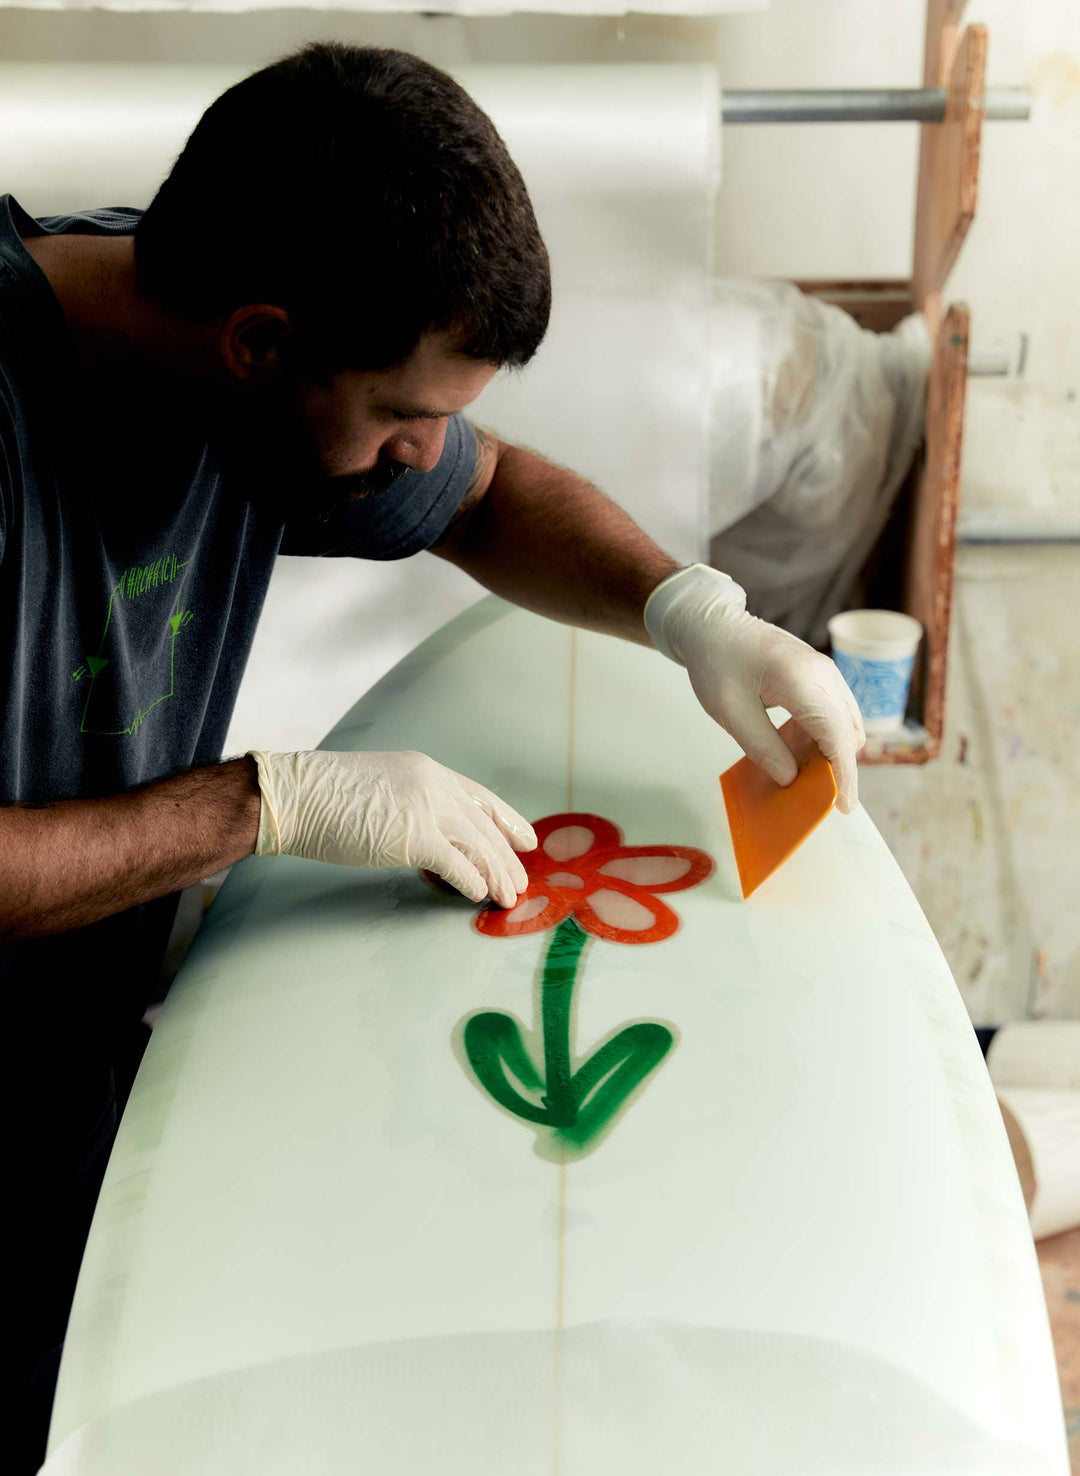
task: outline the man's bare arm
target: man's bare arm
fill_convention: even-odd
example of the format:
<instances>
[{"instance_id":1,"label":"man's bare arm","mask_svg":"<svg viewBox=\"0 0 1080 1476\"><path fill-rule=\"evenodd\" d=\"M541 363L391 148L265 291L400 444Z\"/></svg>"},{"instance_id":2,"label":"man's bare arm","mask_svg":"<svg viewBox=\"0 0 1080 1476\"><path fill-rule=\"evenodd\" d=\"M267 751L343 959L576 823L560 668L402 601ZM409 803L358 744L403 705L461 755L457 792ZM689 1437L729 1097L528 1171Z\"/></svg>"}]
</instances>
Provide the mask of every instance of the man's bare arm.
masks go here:
<instances>
[{"instance_id":1,"label":"man's bare arm","mask_svg":"<svg viewBox=\"0 0 1080 1476\"><path fill-rule=\"evenodd\" d=\"M565 623L650 645L641 614L647 597L660 581L679 567L628 515L588 481L525 448L509 445L477 426L477 469L457 514L433 552L464 569L489 590L535 612Z\"/></svg>"},{"instance_id":2,"label":"man's bare arm","mask_svg":"<svg viewBox=\"0 0 1080 1476\"><path fill-rule=\"evenodd\" d=\"M659 584L673 575L652 611L660 649L671 644L664 632L671 622L679 643L670 655L684 666L699 704L779 785L790 784L799 772L793 754L768 717L769 707L784 707L828 757L837 779L839 810L849 814L858 803L856 757L866 740L857 702L834 663L789 633L746 612L746 592L725 574L697 562L681 570L630 518L587 481L525 449L499 443L494 470L476 481L460 515L433 551L455 563L493 592L547 617L649 646L654 642L644 623L644 606Z\"/></svg>"},{"instance_id":3,"label":"man's bare arm","mask_svg":"<svg viewBox=\"0 0 1080 1476\"><path fill-rule=\"evenodd\" d=\"M199 768L111 797L0 806L0 942L12 943L75 929L181 889L254 853L262 804L256 762L247 756L221 764Z\"/></svg>"}]
</instances>

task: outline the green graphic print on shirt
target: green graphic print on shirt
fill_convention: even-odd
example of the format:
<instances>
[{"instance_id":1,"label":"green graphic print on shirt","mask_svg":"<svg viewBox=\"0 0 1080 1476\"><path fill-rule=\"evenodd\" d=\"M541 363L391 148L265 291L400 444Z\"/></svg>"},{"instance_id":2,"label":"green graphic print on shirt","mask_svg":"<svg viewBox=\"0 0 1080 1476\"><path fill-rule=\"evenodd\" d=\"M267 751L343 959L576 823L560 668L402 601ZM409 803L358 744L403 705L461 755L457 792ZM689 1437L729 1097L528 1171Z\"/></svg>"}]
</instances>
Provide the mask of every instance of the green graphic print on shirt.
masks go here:
<instances>
[{"instance_id":1,"label":"green graphic print on shirt","mask_svg":"<svg viewBox=\"0 0 1080 1476\"><path fill-rule=\"evenodd\" d=\"M134 736L153 709L175 695L175 645L180 632L193 620L193 611L182 608L182 572L192 560L179 562L175 554L168 554L150 564L126 569L111 594L107 615L96 655L92 655L71 675L76 683L88 679L88 688L81 712L79 732L104 736ZM140 628L137 632L125 631L125 640L138 642L140 635L147 645L140 662L138 649L129 650L127 662L145 682L145 693L140 693L134 712L123 708L112 660L104 654L116 603L139 603ZM161 634L168 629L167 645L162 645Z\"/></svg>"}]
</instances>

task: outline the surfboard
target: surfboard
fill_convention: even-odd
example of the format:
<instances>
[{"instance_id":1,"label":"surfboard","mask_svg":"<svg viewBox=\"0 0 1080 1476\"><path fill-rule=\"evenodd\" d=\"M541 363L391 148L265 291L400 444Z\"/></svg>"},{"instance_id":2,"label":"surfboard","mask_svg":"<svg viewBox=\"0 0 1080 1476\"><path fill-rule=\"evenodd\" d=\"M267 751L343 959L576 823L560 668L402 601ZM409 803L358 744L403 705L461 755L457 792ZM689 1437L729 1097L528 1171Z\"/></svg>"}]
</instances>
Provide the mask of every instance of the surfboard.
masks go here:
<instances>
[{"instance_id":1,"label":"surfboard","mask_svg":"<svg viewBox=\"0 0 1080 1476\"><path fill-rule=\"evenodd\" d=\"M46 1472L51 1476L325 1473L466 1476L698 1473L1067 1472L1060 1399L1037 1263L1001 1117L960 995L917 902L866 813L833 814L744 902L717 778L739 751L698 706L682 669L647 648L561 626L489 597L422 644L343 716L323 747L422 751L491 788L535 823L543 846L527 856L530 890L508 913L435 890L413 871L364 871L285 858L249 858L232 869L167 999L119 1131L84 1258L60 1373Z\"/></svg>"}]
</instances>

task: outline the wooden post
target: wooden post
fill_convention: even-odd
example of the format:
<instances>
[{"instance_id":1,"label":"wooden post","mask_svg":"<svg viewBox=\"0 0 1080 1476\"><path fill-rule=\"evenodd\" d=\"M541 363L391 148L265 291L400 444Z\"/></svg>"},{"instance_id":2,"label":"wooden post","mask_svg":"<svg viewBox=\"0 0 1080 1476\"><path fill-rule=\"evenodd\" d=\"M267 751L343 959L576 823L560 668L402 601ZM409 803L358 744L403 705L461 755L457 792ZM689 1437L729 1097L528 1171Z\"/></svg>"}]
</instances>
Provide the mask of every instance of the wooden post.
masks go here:
<instances>
[{"instance_id":1,"label":"wooden post","mask_svg":"<svg viewBox=\"0 0 1080 1476\"><path fill-rule=\"evenodd\" d=\"M956 539L967 371L969 312L965 305L951 305L938 331L929 379L925 431L925 456L916 491L905 582L905 608L923 624L924 636L916 673L923 700L923 724L927 732L926 748L917 755L922 760L938 757L944 726L946 673L955 573Z\"/></svg>"},{"instance_id":2,"label":"wooden post","mask_svg":"<svg viewBox=\"0 0 1080 1476\"><path fill-rule=\"evenodd\" d=\"M988 35L985 26L971 25L957 44L956 31L964 0L929 0L924 86L947 87L946 116L942 123L921 125L913 268L913 296L916 306L923 311L932 337L940 325L942 289L958 255L975 212L984 103Z\"/></svg>"}]
</instances>

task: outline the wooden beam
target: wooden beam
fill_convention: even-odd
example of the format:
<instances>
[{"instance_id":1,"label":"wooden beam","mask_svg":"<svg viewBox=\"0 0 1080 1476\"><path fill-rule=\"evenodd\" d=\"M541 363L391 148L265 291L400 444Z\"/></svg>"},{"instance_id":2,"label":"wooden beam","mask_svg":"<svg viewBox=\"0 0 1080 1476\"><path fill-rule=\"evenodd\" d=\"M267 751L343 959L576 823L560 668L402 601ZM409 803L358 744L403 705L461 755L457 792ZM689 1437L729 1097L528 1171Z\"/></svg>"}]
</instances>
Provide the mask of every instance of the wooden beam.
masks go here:
<instances>
[{"instance_id":1,"label":"wooden beam","mask_svg":"<svg viewBox=\"0 0 1080 1476\"><path fill-rule=\"evenodd\" d=\"M910 282L896 279L864 280L815 279L795 282L797 288L805 294L814 296L847 312L860 327L879 333L888 332L914 311Z\"/></svg>"},{"instance_id":2,"label":"wooden beam","mask_svg":"<svg viewBox=\"0 0 1080 1476\"><path fill-rule=\"evenodd\" d=\"M955 575L956 525L959 502L970 315L967 306L956 303L949 308L937 336L929 375L925 435L925 458L916 490L903 607L923 623L924 635L915 676L922 690L922 720L927 733L927 759L938 756L944 727L947 660Z\"/></svg>"},{"instance_id":3,"label":"wooden beam","mask_svg":"<svg viewBox=\"0 0 1080 1476\"><path fill-rule=\"evenodd\" d=\"M948 85L945 121L921 126L912 288L915 305L924 312L931 335L935 335L940 321L942 291L975 213L984 104L988 35L985 26L971 25L953 51L947 80L932 85ZM933 50L928 36L927 65L939 66L950 59L950 44L946 27Z\"/></svg>"},{"instance_id":4,"label":"wooden beam","mask_svg":"<svg viewBox=\"0 0 1080 1476\"><path fill-rule=\"evenodd\" d=\"M928 0L924 47L924 63L923 86L930 88L944 87L950 75L958 41L960 23L966 0Z\"/></svg>"}]
</instances>

